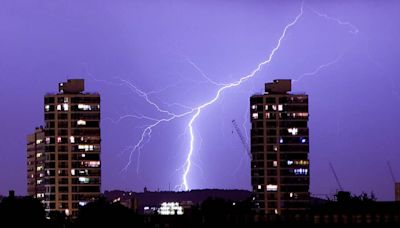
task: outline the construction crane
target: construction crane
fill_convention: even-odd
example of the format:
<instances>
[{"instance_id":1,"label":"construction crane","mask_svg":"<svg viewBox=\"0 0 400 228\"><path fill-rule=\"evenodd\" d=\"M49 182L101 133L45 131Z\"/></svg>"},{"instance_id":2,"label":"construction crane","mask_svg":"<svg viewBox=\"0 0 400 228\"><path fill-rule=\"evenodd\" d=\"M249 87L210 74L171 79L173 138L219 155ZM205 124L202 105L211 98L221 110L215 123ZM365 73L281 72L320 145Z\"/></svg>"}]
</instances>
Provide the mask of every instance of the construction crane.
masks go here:
<instances>
[{"instance_id":1,"label":"construction crane","mask_svg":"<svg viewBox=\"0 0 400 228\"><path fill-rule=\"evenodd\" d=\"M387 163L389 170L390 173L394 184L395 182L396 184L396 179L393 172L392 168L389 161Z\"/></svg>"},{"instance_id":2,"label":"construction crane","mask_svg":"<svg viewBox=\"0 0 400 228\"><path fill-rule=\"evenodd\" d=\"M245 150L250 158L251 160L252 158L252 154L251 156L250 148L246 141L237 124L235 120L232 120L232 123L235 130L240 139Z\"/></svg>"},{"instance_id":3,"label":"construction crane","mask_svg":"<svg viewBox=\"0 0 400 228\"><path fill-rule=\"evenodd\" d=\"M338 177L334 169L332 164L330 162L329 164L332 172L339 187L340 191L343 191L343 189Z\"/></svg>"}]
</instances>

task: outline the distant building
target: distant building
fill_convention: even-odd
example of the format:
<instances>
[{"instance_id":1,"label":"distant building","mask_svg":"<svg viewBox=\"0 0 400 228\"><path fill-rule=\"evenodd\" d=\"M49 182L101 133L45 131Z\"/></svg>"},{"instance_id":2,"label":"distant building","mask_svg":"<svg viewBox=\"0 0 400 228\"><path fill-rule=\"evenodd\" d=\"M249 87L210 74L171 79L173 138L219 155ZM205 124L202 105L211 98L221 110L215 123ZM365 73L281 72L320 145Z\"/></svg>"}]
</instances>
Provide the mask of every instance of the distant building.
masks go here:
<instances>
[{"instance_id":1,"label":"distant building","mask_svg":"<svg viewBox=\"0 0 400 228\"><path fill-rule=\"evenodd\" d=\"M251 180L253 191L254 211L260 215L280 215L298 213L304 213L309 207L309 200L310 196L309 192L310 176L308 152L309 154L308 103L308 95L304 94L291 94L291 80L275 80L271 83L265 83L265 93L251 96L250 100L251 136L251 152L252 156L251 167Z\"/></svg>"},{"instance_id":2,"label":"distant building","mask_svg":"<svg viewBox=\"0 0 400 228\"><path fill-rule=\"evenodd\" d=\"M45 168L44 170L45 164L45 135L43 127L36 128L34 133L28 135L27 140L27 178L28 190L27 188L28 195L36 197L40 200L44 200L45 184Z\"/></svg>"},{"instance_id":3,"label":"distant building","mask_svg":"<svg viewBox=\"0 0 400 228\"><path fill-rule=\"evenodd\" d=\"M45 95L44 102L44 110L45 128L36 129L34 133L28 137L28 193L43 200L47 212L59 211L76 217L79 206L83 206L92 199L97 198L100 194L101 174L100 151L100 96L96 93L84 93L84 79L73 79L63 83L59 83L59 93Z\"/></svg>"},{"instance_id":4,"label":"distant building","mask_svg":"<svg viewBox=\"0 0 400 228\"><path fill-rule=\"evenodd\" d=\"M395 201L399 201L400 203L400 182L396 182L398 183L395 183Z\"/></svg>"}]
</instances>

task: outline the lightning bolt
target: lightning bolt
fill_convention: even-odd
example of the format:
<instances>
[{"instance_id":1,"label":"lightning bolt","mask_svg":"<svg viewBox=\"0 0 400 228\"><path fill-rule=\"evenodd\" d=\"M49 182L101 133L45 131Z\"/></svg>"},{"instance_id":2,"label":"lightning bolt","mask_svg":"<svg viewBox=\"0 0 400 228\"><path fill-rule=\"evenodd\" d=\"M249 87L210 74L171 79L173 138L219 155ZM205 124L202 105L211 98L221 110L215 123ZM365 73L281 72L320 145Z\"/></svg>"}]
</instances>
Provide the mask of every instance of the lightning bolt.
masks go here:
<instances>
[{"instance_id":1,"label":"lightning bolt","mask_svg":"<svg viewBox=\"0 0 400 228\"><path fill-rule=\"evenodd\" d=\"M301 5L300 12L295 18L295 19L285 26L283 31L279 38L275 47L274 47L266 60L258 64L256 68L249 74L242 77L238 80L234 82L227 84L223 86L218 89L214 98L195 108L195 113L190 120L188 124L189 131L190 137L190 144L189 149L185 163L185 170L182 177L182 183L181 185L185 191L189 191L189 187L187 179L192 163L191 158L193 153L194 147L194 143L195 139L193 131L193 125L203 109L216 102L219 98L222 92L228 89L236 87L240 85L244 82L253 77L261 70L263 66L271 62L274 55L279 49L281 45L282 41L286 35L287 31L293 26L294 26L303 14L303 2Z\"/></svg>"},{"instance_id":2,"label":"lightning bolt","mask_svg":"<svg viewBox=\"0 0 400 228\"><path fill-rule=\"evenodd\" d=\"M304 78L304 77L311 76L316 76L318 73L324 69L329 67L335 64L340 61L340 60L343 56L342 54L335 59L327 63L321 65L317 67L317 68L310 72L304 73L297 78L298 79L293 79L293 83L298 82Z\"/></svg>"},{"instance_id":3,"label":"lightning bolt","mask_svg":"<svg viewBox=\"0 0 400 228\"><path fill-rule=\"evenodd\" d=\"M142 115L134 115L130 114L121 116L117 120L111 122L117 123L123 120L128 118L143 119L153 121L153 124L146 126L142 133L138 142L134 145L127 148L130 148L129 158L127 163L121 171L127 171L127 168L131 165L134 152L138 150L138 156L136 168L137 168L137 175L139 172L139 166L141 152L141 148L150 140L153 129L160 124L164 122L169 122L175 119L183 117L196 112L195 116L198 115L200 110L199 107L195 108L190 107L182 104L176 103L166 104L168 107L175 106L190 110L180 114L173 113L167 110L163 109L153 101L149 97L149 95L161 92L176 85L169 86L160 90L148 92L147 93L140 89L131 82L127 80L123 79L119 79L121 83L127 86L135 93L140 97L144 99L147 103L154 107L158 113L165 114L169 117L159 119L146 116ZM218 86L225 85L214 81L210 78L193 62L187 57L187 62L195 68L206 81L214 85ZM193 130L190 126L190 136L194 135ZM189 168L191 164L190 162ZM127 151L127 149L124 150Z\"/></svg>"},{"instance_id":4,"label":"lightning bolt","mask_svg":"<svg viewBox=\"0 0 400 228\"><path fill-rule=\"evenodd\" d=\"M206 79L206 81L214 85L219 86L226 86L227 84L220 83L216 82L213 80L202 71L195 63L188 58L186 58L187 62L191 65L200 73L202 77Z\"/></svg>"},{"instance_id":5,"label":"lightning bolt","mask_svg":"<svg viewBox=\"0 0 400 228\"><path fill-rule=\"evenodd\" d=\"M193 62L189 58L185 58L187 62L196 69L205 80L203 81L219 87L214 97L202 104L195 107L189 107L178 103L166 104L169 107L174 106L178 106L187 110L181 113L174 113L162 108L149 98L150 94L158 93L164 90L149 92L147 93L140 89L129 81L120 79L123 84L127 86L135 93L156 110L160 114L167 115L163 118L157 118L141 115L125 115L120 117L117 122L127 118L143 119L148 121L152 121L152 124L146 126L142 132L139 140L136 144L129 147L130 151L128 162L122 171L126 171L132 162L132 157L135 151L138 151L138 156L137 173L139 170L139 164L141 149L150 139L153 129L160 124L173 121L173 120L187 116L192 115L187 125L185 132L189 129L189 147L185 161L181 169L183 169L182 181L178 189L188 191L189 189L188 177L191 167L195 165L192 160L194 149L195 140L194 125L202 111L219 100L221 95L224 91L238 86L250 79L256 76L257 73L261 71L263 67L271 62L275 54L280 49L281 44L290 28L296 25L303 14L304 2L301 3L300 11L293 20L286 24L277 41L276 44L264 61L258 64L256 68L248 74L241 77L237 80L230 83L220 83L213 80L209 77ZM344 22L340 20L318 12L314 9L310 8L315 14L328 20L332 20L341 25L349 26L351 29L351 33L356 34L359 30L352 24L348 22ZM338 58L328 63L321 65L313 71L300 75L295 81L300 81L303 77L315 75L325 68L326 68L338 62L342 56L339 56Z\"/></svg>"},{"instance_id":6,"label":"lightning bolt","mask_svg":"<svg viewBox=\"0 0 400 228\"><path fill-rule=\"evenodd\" d=\"M133 155L135 151L138 151L137 168L137 174L139 171L139 163L140 159L141 149L151 137L152 132L153 128L164 122L169 122L175 119L180 118L193 113L194 109L184 112L180 114L173 113L169 111L163 109L150 99L148 94L141 90L129 81L127 80L121 79L122 82L127 85L130 89L141 97L149 104L155 108L159 113L165 114L169 117L159 119L143 116L127 115L119 118L121 119L129 117L137 118L141 118L154 121L154 123L146 126L141 135L139 140L132 148L130 152L128 161L122 171L127 171L127 169L131 164Z\"/></svg>"},{"instance_id":7,"label":"lightning bolt","mask_svg":"<svg viewBox=\"0 0 400 228\"><path fill-rule=\"evenodd\" d=\"M314 14L327 20L328 21L333 21L340 25L348 27L351 29L349 32L355 35L359 32L359 29L353 24L349 22L340 20L340 19L333 17L329 16L326 14L318 12L318 11L311 7L308 7ZM315 76L321 71L326 68L330 67L330 66L335 64L340 61L344 54L341 54L335 59L327 63L321 65L314 70L315 71L305 73L301 75L296 79L293 80L293 82L298 82L304 78L305 77L311 76Z\"/></svg>"},{"instance_id":8,"label":"lightning bolt","mask_svg":"<svg viewBox=\"0 0 400 228\"><path fill-rule=\"evenodd\" d=\"M339 24L340 25L347 26L351 28L351 30L349 32L353 34L357 34L359 31L359 30L356 26L349 22L340 20L340 19L333 17L329 16L326 14L321 13L314 9L315 8L309 7L309 9L317 15L326 19L327 20L331 20Z\"/></svg>"}]
</instances>

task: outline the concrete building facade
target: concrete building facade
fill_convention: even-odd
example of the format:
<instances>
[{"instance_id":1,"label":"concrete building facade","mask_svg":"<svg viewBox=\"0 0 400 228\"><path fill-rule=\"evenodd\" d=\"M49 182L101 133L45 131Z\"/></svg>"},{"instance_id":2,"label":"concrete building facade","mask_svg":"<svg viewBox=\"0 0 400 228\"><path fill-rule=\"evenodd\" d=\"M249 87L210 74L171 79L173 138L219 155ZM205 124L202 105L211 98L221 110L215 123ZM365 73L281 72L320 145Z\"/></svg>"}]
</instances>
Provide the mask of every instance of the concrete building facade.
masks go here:
<instances>
[{"instance_id":1,"label":"concrete building facade","mask_svg":"<svg viewBox=\"0 0 400 228\"><path fill-rule=\"evenodd\" d=\"M251 152L252 156L251 167L251 180L253 191L254 210L259 214L264 215L280 215L298 213L304 213L309 207L309 202L310 196L309 192L310 174L308 153L309 155L309 134L308 121L309 117L308 108L308 95L304 94L291 94L291 80L275 80L271 83L265 83L265 94L253 95L250 99L251 139Z\"/></svg>"},{"instance_id":2,"label":"concrete building facade","mask_svg":"<svg viewBox=\"0 0 400 228\"><path fill-rule=\"evenodd\" d=\"M59 93L53 94L46 94L44 98L44 112L45 126L39 136L35 131L37 137L43 137L40 145L44 147L44 156L35 169L39 171L39 177L44 172L44 180L38 179L35 181L44 185L37 186L37 192L29 191L29 194L36 197L41 196L47 212L57 211L62 212L68 215L76 216L79 207L84 205L91 200L100 196L101 174L101 167L100 156L101 148L100 144L101 140L100 135L100 95L96 93L84 93L84 79L73 79L63 83L59 83ZM28 162L32 154L32 143L33 139L32 135L28 137ZM32 175L29 171L33 168L28 166L28 175ZM28 189L31 182L28 181Z\"/></svg>"}]
</instances>

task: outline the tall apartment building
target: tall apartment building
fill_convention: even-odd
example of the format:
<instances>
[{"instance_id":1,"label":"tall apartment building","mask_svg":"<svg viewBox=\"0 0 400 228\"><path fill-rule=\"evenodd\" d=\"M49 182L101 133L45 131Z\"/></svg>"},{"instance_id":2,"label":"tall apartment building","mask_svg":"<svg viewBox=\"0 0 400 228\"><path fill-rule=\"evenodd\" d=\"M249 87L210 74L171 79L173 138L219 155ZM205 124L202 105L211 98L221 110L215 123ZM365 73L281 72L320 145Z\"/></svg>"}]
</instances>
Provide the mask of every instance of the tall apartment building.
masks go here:
<instances>
[{"instance_id":1,"label":"tall apartment building","mask_svg":"<svg viewBox=\"0 0 400 228\"><path fill-rule=\"evenodd\" d=\"M44 200L44 193L45 189L44 184L45 173L44 168L45 164L45 147L44 143L45 135L43 127L36 128L34 133L28 135L27 140L27 171L28 176L27 187L28 195L36 197L40 200Z\"/></svg>"},{"instance_id":2,"label":"tall apartment building","mask_svg":"<svg viewBox=\"0 0 400 228\"><path fill-rule=\"evenodd\" d=\"M77 216L78 208L100 195L101 173L100 153L101 149L100 144L100 96L96 93L84 93L84 79L73 79L63 83L59 83L59 93L55 94L46 94L44 98L44 113L45 125L44 129L36 130L34 134L28 136L28 189L29 194L41 199L45 206L47 212L58 211L66 213L68 215ZM34 162L32 162L32 157L39 158ZM36 156L34 156L32 151L35 151ZM37 178L34 180L30 179L33 177ZM36 172L32 174L32 170Z\"/></svg>"},{"instance_id":3,"label":"tall apartment building","mask_svg":"<svg viewBox=\"0 0 400 228\"><path fill-rule=\"evenodd\" d=\"M251 168L254 208L258 214L275 215L280 215L301 213L308 209L309 201L309 162L308 155L309 151L308 106L308 95L304 94L291 94L291 80L275 80L271 83L265 83L265 93L260 95L254 95L250 98L251 138L251 151L252 155Z\"/></svg>"}]
</instances>

